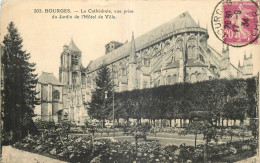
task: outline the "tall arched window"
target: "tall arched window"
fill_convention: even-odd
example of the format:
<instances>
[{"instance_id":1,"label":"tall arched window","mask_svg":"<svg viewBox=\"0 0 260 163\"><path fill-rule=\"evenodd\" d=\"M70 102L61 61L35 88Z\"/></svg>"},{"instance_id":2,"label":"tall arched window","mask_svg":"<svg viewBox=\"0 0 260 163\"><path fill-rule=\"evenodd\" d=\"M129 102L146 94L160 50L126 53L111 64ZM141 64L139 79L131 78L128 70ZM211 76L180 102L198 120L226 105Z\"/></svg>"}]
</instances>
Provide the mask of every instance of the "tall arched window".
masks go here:
<instances>
[{"instance_id":1,"label":"tall arched window","mask_svg":"<svg viewBox=\"0 0 260 163\"><path fill-rule=\"evenodd\" d=\"M61 67L63 64L63 56L62 54L60 58L61 63Z\"/></svg>"},{"instance_id":2,"label":"tall arched window","mask_svg":"<svg viewBox=\"0 0 260 163\"><path fill-rule=\"evenodd\" d=\"M175 52L176 50L175 54L176 52L175 59L177 60L181 59L183 54L182 55L183 49L183 40L184 39L180 38L176 41L175 46Z\"/></svg>"},{"instance_id":3,"label":"tall arched window","mask_svg":"<svg viewBox=\"0 0 260 163\"><path fill-rule=\"evenodd\" d=\"M53 93L53 100L56 101L60 99L60 94L58 90L54 90Z\"/></svg>"},{"instance_id":4,"label":"tall arched window","mask_svg":"<svg viewBox=\"0 0 260 163\"><path fill-rule=\"evenodd\" d=\"M148 58L144 58L144 65L145 67L149 67L150 65L150 63Z\"/></svg>"},{"instance_id":5,"label":"tall arched window","mask_svg":"<svg viewBox=\"0 0 260 163\"><path fill-rule=\"evenodd\" d=\"M92 82L93 85L97 84L96 83L96 79L97 78L93 77Z\"/></svg>"},{"instance_id":6,"label":"tall arched window","mask_svg":"<svg viewBox=\"0 0 260 163\"><path fill-rule=\"evenodd\" d=\"M124 66L121 70L121 72L122 76L126 76L126 68Z\"/></svg>"},{"instance_id":7,"label":"tall arched window","mask_svg":"<svg viewBox=\"0 0 260 163\"><path fill-rule=\"evenodd\" d=\"M172 84L171 77L169 74L166 79L167 83L167 85L168 85Z\"/></svg>"},{"instance_id":8,"label":"tall arched window","mask_svg":"<svg viewBox=\"0 0 260 163\"><path fill-rule=\"evenodd\" d=\"M165 44L164 49L164 53L167 53L170 48L170 42L167 41Z\"/></svg>"},{"instance_id":9,"label":"tall arched window","mask_svg":"<svg viewBox=\"0 0 260 163\"><path fill-rule=\"evenodd\" d=\"M87 79L87 87L90 87L91 85L91 79L89 79L91 78Z\"/></svg>"},{"instance_id":10,"label":"tall arched window","mask_svg":"<svg viewBox=\"0 0 260 163\"><path fill-rule=\"evenodd\" d=\"M147 81L144 81L143 84L143 88L147 88L147 83L148 85Z\"/></svg>"},{"instance_id":11,"label":"tall arched window","mask_svg":"<svg viewBox=\"0 0 260 163\"><path fill-rule=\"evenodd\" d=\"M78 65L78 56L76 55L72 55L71 57L71 61L72 65Z\"/></svg>"},{"instance_id":12,"label":"tall arched window","mask_svg":"<svg viewBox=\"0 0 260 163\"><path fill-rule=\"evenodd\" d=\"M190 82L190 76L187 72L185 80L186 82Z\"/></svg>"},{"instance_id":13,"label":"tall arched window","mask_svg":"<svg viewBox=\"0 0 260 163\"><path fill-rule=\"evenodd\" d=\"M118 77L118 71L117 70L113 70L113 79L117 79Z\"/></svg>"},{"instance_id":14,"label":"tall arched window","mask_svg":"<svg viewBox=\"0 0 260 163\"><path fill-rule=\"evenodd\" d=\"M156 57L160 55L158 46L156 46L153 50L153 56Z\"/></svg>"},{"instance_id":15,"label":"tall arched window","mask_svg":"<svg viewBox=\"0 0 260 163\"><path fill-rule=\"evenodd\" d=\"M187 56L188 54L188 59L195 59L195 54L196 56L195 52L196 54L196 39L193 37L192 37L188 39L187 44L187 54L188 52Z\"/></svg>"},{"instance_id":16,"label":"tall arched window","mask_svg":"<svg viewBox=\"0 0 260 163\"><path fill-rule=\"evenodd\" d=\"M73 72L72 75L72 83L75 84L77 83L78 73L77 72Z\"/></svg>"},{"instance_id":17,"label":"tall arched window","mask_svg":"<svg viewBox=\"0 0 260 163\"><path fill-rule=\"evenodd\" d=\"M176 42L175 47L176 45L176 50L182 52L183 50L183 41L180 37Z\"/></svg>"},{"instance_id":18,"label":"tall arched window","mask_svg":"<svg viewBox=\"0 0 260 163\"><path fill-rule=\"evenodd\" d=\"M190 78L190 82L193 83L197 81L196 76L196 74L194 73L192 74L191 74Z\"/></svg>"},{"instance_id":19,"label":"tall arched window","mask_svg":"<svg viewBox=\"0 0 260 163\"><path fill-rule=\"evenodd\" d=\"M202 81L203 80L202 75L200 72L198 75L197 73L197 81Z\"/></svg>"},{"instance_id":20,"label":"tall arched window","mask_svg":"<svg viewBox=\"0 0 260 163\"><path fill-rule=\"evenodd\" d=\"M178 82L178 78L176 74L174 74L172 78L172 83L174 84Z\"/></svg>"},{"instance_id":21,"label":"tall arched window","mask_svg":"<svg viewBox=\"0 0 260 163\"><path fill-rule=\"evenodd\" d=\"M207 41L205 37L202 37L200 40L200 45L204 48L208 47L207 46Z\"/></svg>"},{"instance_id":22,"label":"tall arched window","mask_svg":"<svg viewBox=\"0 0 260 163\"><path fill-rule=\"evenodd\" d=\"M84 85L86 84L86 77L85 73L83 73L81 74L82 82L81 80L83 86Z\"/></svg>"}]
</instances>

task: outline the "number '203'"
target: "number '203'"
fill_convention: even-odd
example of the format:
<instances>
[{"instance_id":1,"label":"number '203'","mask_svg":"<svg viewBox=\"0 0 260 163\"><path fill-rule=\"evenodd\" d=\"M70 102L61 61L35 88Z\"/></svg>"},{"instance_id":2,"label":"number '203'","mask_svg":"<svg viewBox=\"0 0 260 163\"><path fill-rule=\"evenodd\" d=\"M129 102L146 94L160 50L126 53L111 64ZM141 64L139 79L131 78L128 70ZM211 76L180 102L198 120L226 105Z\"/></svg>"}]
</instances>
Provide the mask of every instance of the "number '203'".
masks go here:
<instances>
[{"instance_id":1,"label":"number '203'","mask_svg":"<svg viewBox=\"0 0 260 163\"><path fill-rule=\"evenodd\" d=\"M34 9L34 13L41 13L42 12L41 9Z\"/></svg>"}]
</instances>

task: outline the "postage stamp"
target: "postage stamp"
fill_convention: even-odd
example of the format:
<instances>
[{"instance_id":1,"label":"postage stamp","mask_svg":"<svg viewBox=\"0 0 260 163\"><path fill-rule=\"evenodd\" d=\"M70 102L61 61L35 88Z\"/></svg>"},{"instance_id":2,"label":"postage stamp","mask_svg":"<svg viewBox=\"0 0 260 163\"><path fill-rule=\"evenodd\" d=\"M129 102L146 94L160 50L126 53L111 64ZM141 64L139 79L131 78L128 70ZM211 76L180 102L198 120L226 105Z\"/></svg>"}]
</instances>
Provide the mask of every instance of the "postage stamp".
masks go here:
<instances>
[{"instance_id":1,"label":"postage stamp","mask_svg":"<svg viewBox=\"0 0 260 163\"><path fill-rule=\"evenodd\" d=\"M216 6L214 11L212 15L212 27L214 32L219 39L225 43L230 45L234 47L240 47L245 46L249 44L257 44L258 42L259 31L258 30L259 15L258 10L258 5L257 1L246 0L242 1L236 0L237 1L227 0L223 0Z\"/></svg>"}]
</instances>

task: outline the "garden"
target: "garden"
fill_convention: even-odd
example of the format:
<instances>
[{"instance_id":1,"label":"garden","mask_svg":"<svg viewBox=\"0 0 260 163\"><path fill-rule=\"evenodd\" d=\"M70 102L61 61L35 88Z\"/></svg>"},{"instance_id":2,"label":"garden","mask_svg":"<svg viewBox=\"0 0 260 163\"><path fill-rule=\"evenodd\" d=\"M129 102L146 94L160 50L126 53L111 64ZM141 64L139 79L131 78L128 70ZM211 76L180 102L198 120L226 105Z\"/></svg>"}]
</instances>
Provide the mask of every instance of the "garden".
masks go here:
<instances>
[{"instance_id":1,"label":"garden","mask_svg":"<svg viewBox=\"0 0 260 163\"><path fill-rule=\"evenodd\" d=\"M258 147L259 134L258 115L258 91L259 76L246 79L215 79L193 83L186 82L143 89L135 89L131 91L114 92L114 84L108 66L104 65L99 68L95 82L95 90L91 91L91 101L84 102L89 117L99 121L99 125L95 126L87 123L83 126L78 126L73 119L69 121L51 122L34 122L35 113L34 108L42 102L37 97L36 86L38 82L34 63L29 62L30 54L22 49L22 39L12 21L8 27L8 34L4 37L3 58L4 85L2 103L2 118L3 128L1 145L12 145L12 147L26 151L69 162L88 162L92 163L107 162L115 163L128 162L183 162L234 162L254 156ZM113 121L113 128L107 128L104 124L106 120ZM126 123L119 123L119 119L124 119ZM130 124L130 119L134 119L135 123ZM143 122L144 118L149 122ZM239 125L235 121L240 121ZM231 126L230 121L234 122ZM116 120L116 128L114 125Z\"/></svg>"},{"instance_id":2,"label":"garden","mask_svg":"<svg viewBox=\"0 0 260 163\"><path fill-rule=\"evenodd\" d=\"M104 139L106 138L95 139L91 134L83 136L70 135L64 136L60 131L56 131L34 136L29 135L21 141L14 144L13 147L23 150L40 154L57 159L70 162L135 162L133 161L140 162L203 162L204 156L204 145L190 146L183 144L179 146L173 145L163 146L156 141L130 142L126 140L122 141L119 141L115 139ZM236 157L244 154L248 157L252 156L256 154L257 143L255 139L250 139L248 140L224 143L209 143L207 146L208 155L207 156L209 161L235 161ZM235 156L231 158L230 156Z\"/></svg>"},{"instance_id":3,"label":"garden","mask_svg":"<svg viewBox=\"0 0 260 163\"><path fill-rule=\"evenodd\" d=\"M126 124L120 128L116 128L116 135L126 135L132 137L133 142L129 138L121 139L117 139L120 136L112 137L113 130L110 128L95 128L94 133L91 127L83 129L80 131L69 130L71 123L63 123L55 126L53 123L43 123L45 124L40 126L46 129L41 130L41 134L35 135L29 135L22 140L13 144L13 147L19 149L47 156L52 158L70 162L119 162L200 162L204 162L205 153L208 161L219 162L233 162L247 158L256 154L257 142L254 138L251 131L247 130L245 126L229 128L218 128L212 127L204 133L198 133L206 143L196 145L196 137L195 140L195 145L186 145L186 143L179 145L167 145L161 143L155 136L159 134L174 134L188 136L194 135L194 131L187 128L165 127L166 128L154 127L148 123L132 125ZM232 137L226 142L219 141L224 137ZM48 130L45 126L51 127Z\"/></svg>"},{"instance_id":4,"label":"garden","mask_svg":"<svg viewBox=\"0 0 260 163\"><path fill-rule=\"evenodd\" d=\"M148 89L137 90L115 93L115 115L116 124L115 128L106 128L103 122L107 119L111 120L112 107L111 105L111 96L102 102L104 106L96 110L92 109L90 113L91 119L96 119L100 121L102 125L97 126L87 123L83 126L79 126L72 122L62 122L58 123L46 122L36 123L39 133L34 135L30 135L19 141L13 144L13 147L27 151L42 154L53 158L70 162L90 162L94 163L101 162L209 162L233 162L245 159L255 155L258 144L258 127L256 121L256 109L257 105L256 94L256 80L252 78L250 79L220 80L215 80L196 83L191 83L177 84L170 86L164 86ZM119 119L125 119L124 123L119 123ZM134 123L129 122L130 119L135 119ZM229 125L228 121L233 121L233 125ZM237 119L241 123L235 123ZM143 122L144 118L149 121ZM97 114L102 110L102 114ZM177 119L179 124L175 123Z\"/></svg>"}]
</instances>

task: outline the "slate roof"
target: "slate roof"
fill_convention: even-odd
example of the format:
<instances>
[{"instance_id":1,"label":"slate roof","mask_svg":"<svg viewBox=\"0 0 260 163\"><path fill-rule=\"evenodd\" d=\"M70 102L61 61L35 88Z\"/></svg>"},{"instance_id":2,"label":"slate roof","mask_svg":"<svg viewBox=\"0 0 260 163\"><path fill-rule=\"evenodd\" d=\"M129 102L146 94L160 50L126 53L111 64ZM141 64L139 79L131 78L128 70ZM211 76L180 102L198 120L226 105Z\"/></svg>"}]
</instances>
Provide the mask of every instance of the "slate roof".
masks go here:
<instances>
[{"instance_id":1,"label":"slate roof","mask_svg":"<svg viewBox=\"0 0 260 163\"><path fill-rule=\"evenodd\" d=\"M161 70L162 65L158 66L154 71L155 72L160 72Z\"/></svg>"},{"instance_id":2,"label":"slate roof","mask_svg":"<svg viewBox=\"0 0 260 163\"><path fill-rule=\"evenodd\" d=\"M38 82L42 84L47 84L58 85L62 85L59 81L54 75L53 73L43 72L42 73L38 79Z\"/></svg>"},{"instance_id":3,"label":"slate roof","mask_svg":"<svg viewBox=\"0 0 260 163\"><path fill-rule=\"evenodd\" d=\"M70 51L71 50L74 51L81 52L81 51L76 45L73 40L72 38L71 41L68 47Z\"/></svg>"},{"instance_id":4,"label":"slate roof","mask_svg":"<svg viewBox=\"0 0 260 163\"><path fill-rule=\"evenodd\" d=\"M179 68L179 61L174 61L176 62L173 62L167 65L165 69L178 68Z\"/></svg>"},{"instance_id":5,"label":"slate roof","mask_svg":"<svg viewBox=\"0 0 260 163\"><path fill-rule=\"evenodd\" d=\"M135 41L136 49L137 51L146 44L163 36L173 31L174 30L181 29L187 27L199 27L198 25L192 18L188 12L185 12L176 17L169 21L163 24L144 34L136 38ZM100 65L104 63L105 64L109 64L116 61L128 56L130 51L131 43L132 42L129 42L107 54L91 62L87 68L88 73L89 72L94 71L99 68Z\"/></svg>"}]
</instances>

